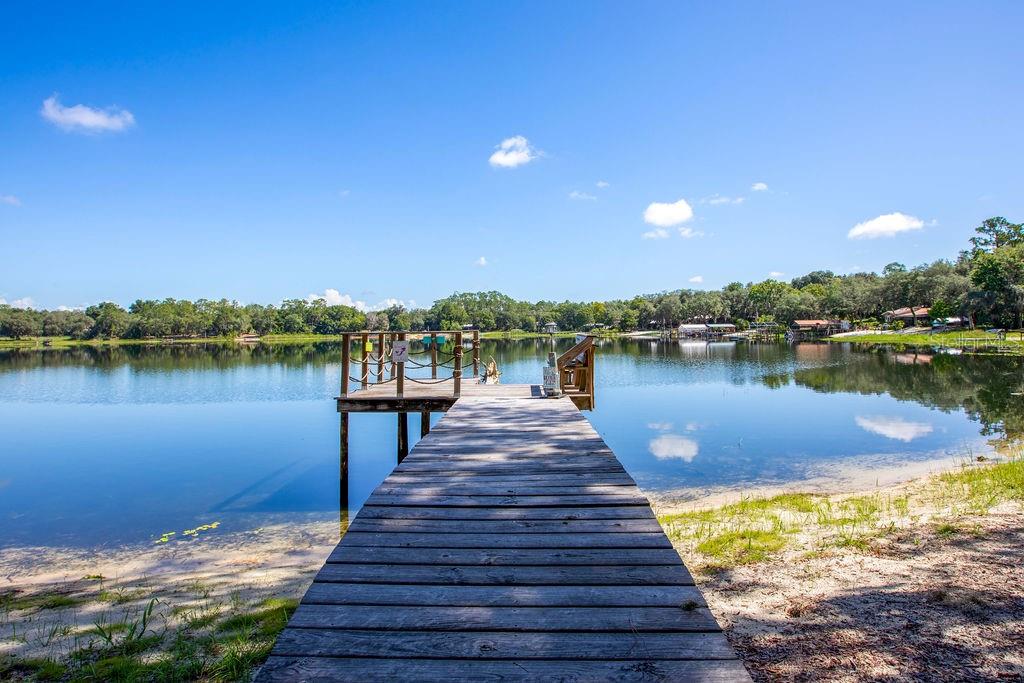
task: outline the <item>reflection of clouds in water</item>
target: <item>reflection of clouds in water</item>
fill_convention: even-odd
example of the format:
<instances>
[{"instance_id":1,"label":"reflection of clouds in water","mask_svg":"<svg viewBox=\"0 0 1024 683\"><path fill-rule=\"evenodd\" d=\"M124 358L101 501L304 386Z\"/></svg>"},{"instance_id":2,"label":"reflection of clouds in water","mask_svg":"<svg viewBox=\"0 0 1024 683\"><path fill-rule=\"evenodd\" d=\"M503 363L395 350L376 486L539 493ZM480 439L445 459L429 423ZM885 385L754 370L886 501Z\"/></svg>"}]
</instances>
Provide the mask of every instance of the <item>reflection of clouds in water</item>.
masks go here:
<instances>
[{"instance_id":1,"label":"reflection of clouds in water","mask_svg":"<svg viewBox=\"0 0 1024 683\"><path fill-rule=\"evenodd\" d=\"M692 439L674 434L664 434L653 439L649 443L649 450L658 460L678 459L689 463L697 456L699 449L698 443Z\"/></svg>"},{"instance_id":2,"label":"reflection of clouds in water","mask_svg":"<svg viewBox=\"0 0 1024 683\"><path fill-rule=\"evenodd\" d=\"M929 423L911 422L898 417L886 416L856 416L855 420L858 426L867 431L892 439L908 442L931 433L934 429Z\"/></svg>"}]
</instances>

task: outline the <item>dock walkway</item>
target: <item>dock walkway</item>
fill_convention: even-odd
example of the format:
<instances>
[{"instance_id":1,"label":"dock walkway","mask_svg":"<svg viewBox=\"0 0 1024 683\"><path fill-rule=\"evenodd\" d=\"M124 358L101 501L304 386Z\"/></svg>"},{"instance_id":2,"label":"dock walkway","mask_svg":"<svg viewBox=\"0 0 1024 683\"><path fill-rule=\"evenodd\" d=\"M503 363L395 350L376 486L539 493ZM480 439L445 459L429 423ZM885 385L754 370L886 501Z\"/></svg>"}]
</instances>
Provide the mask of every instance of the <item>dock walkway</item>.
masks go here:
<instances>
[{"instance_id":1,"label":"dock walkway","mask_svg":"<svg viewBox=\"0 0 1024 683\"><path fill-rule=\"evenodd\" d=\"M748 676L655 517L648 502L607 445L569 399L539 399L533 386L510 386L474 389L454 402L447 413L371 495L315 579L256 679L263 682L304 680L407 681L502 680L586 681L599 680L748 680Z\"/></svg>"}]
</instances>

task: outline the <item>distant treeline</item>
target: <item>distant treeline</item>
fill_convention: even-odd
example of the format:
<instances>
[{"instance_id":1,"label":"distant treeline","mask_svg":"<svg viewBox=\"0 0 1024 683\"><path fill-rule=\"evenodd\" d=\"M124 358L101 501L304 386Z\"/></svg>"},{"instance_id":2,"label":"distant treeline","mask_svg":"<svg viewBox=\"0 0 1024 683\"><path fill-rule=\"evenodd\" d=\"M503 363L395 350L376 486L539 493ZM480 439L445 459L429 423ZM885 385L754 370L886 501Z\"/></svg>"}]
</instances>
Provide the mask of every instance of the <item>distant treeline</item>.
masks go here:
<instances>
[{"instance_id":1,"label":"distant treeline","mask_svg":"<svg viewBox=\"0 0 1024 683\"><path fill-rule=\"evenodd\" d=\"M821 269L786 282L770 279L755 283L733 282L717 292L685 289L618 300L588 302L518 301L499 292L457 293L435 302L429 309L409 309L399 306L369 313L319 300L287 300L278 305L241 304L226 300L138 300L127 309L107 301L79 311L46 311L0 306L0 335L9 337L52 336L83 338L226 337L242 333L273 334L285 333L332 334L365 329L384 330L457 329L470 323L485 331L540 330L551 321L564 330L578 330L595 325L626 331L662 328L692 320L745 322L770 319L784 324L796 319L839 318L860 321L878 320L885 311L903 307L930 306L932 318L963 315L975 323L1019 327L1024 306L1024 227L997 216L977 227L969 250L961 252L955 260L941 260L909 269L901 263L889 263L881 273L836 274Z\"/></svg>"}]
</instances>

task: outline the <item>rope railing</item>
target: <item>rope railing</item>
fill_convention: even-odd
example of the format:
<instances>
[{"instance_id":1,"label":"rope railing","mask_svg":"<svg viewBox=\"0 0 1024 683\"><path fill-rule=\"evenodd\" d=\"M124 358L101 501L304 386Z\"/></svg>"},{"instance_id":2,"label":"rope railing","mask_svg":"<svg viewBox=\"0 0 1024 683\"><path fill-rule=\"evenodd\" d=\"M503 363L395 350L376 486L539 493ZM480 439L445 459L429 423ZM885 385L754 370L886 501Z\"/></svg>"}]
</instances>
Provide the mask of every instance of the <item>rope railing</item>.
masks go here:
<instances>
[{"instance_id":1,"label":"rope railing","mask_svg":"<svg viewBox=\"0 0 1024 683\"><path fill-rule=\"evenodd\" d=\"M454 397L461 394L461 381L464 376L478 377L480 366L480 340L478 330L431 332L419 339L407 339L412 333L401 331L376 332L370 331L343 333L341 395L347 398L352 390L350 384L357 383L356 391L367 391L385 385L395 384L395 396L403 398L405 381L418 385L437 385L452 382ZM454 347L452 354L439 353L438 337L442 335L451 340ZM406 375L406 366L414 370L430 370L430 378ZM425 348L410 354L409 345L419 341ZM358 342L359 356L353 357L352 344ZM468 335L471 342L468 349L463 346L464 335ZM401 343L405 347L400 354L395 349L396 343ZM438 377L441 368L451 371L446 376ZM471 368L463 367L467 360L471 363Z\"/></svg>"}]
</instances>

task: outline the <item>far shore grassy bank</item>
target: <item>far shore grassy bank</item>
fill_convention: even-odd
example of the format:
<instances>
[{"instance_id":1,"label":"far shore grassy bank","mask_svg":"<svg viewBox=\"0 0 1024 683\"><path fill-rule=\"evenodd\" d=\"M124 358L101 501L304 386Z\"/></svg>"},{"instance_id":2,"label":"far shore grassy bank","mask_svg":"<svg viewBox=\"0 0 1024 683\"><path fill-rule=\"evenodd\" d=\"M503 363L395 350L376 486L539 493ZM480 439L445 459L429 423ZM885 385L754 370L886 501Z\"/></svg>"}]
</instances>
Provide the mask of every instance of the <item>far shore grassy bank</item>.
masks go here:
<instances>
[{"instance_id":1,"label":"far shore grassy bank","mask_svg":"<svg viewBox=\"0 0 1024 683\"><path fill-rule=\"evenodd\" d=\"M845 342L861 344L882 345L925 348L930 347L957 348L968 351L998 348L1005 352L1019 354L1024 353L1024 331L1008 331L1003 339L996 334L981 330L966 330L929 333L869 332L833 336L827 339L831 342Z\"/></svg>"},{"instance_id":2,"label":"far shore grassy bank","mask_svg":"<svg viewBox=\"0 0 1024 683\"><path fill-rule=\"evenodd\" d=\"M0 349L31 349L66 348L82 346L135 346L193 344L246 344L254 342L242 342L233 337L153 338L136 339L114 338L78 339L67 337L25 337L20 339L0 338ZM342 340L342 335L330 335L297 333L262 335L256 343L269 344L295 344L338 341ZM546 339L553 338L573 338L576 332L560 332L552 334L517 331L507 332L483 332L480 339L499 340ZM599 336L615 336L619 333L606 332ZM470 338L472 333L467 331L466 338Z\"/></svg>"}]
</instances>

